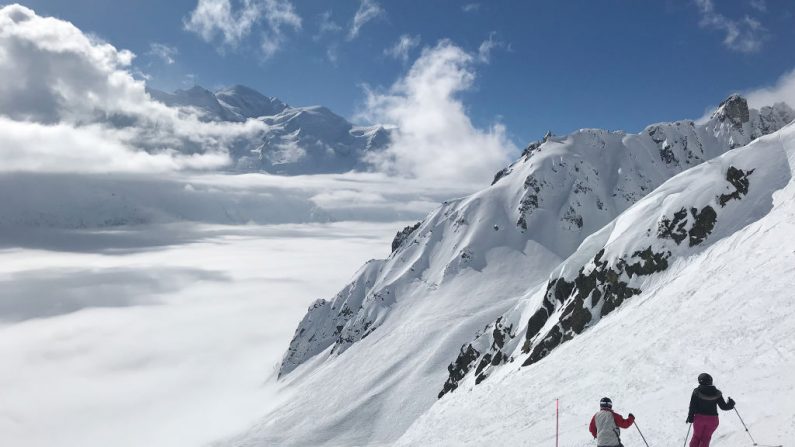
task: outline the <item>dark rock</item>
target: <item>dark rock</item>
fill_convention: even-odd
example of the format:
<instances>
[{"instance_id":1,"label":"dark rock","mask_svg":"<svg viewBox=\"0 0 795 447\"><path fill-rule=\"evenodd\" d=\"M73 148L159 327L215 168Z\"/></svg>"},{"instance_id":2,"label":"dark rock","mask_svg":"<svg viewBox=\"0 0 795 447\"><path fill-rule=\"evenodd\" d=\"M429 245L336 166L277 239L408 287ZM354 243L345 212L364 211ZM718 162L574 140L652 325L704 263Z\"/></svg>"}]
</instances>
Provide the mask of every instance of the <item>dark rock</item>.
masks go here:
<instances>
[{"instance_id":1,"label":"dark rock","mask_svg":"<svg viewBox=\"0 0 795 447\"><path fill-rule=\"evenodd\" d=\"M397 233L391 244L392 252L394 252L401 247L404 242L409 238L414 231L418 229L422 222L417 222L415 225L406 227L402 230Z\"/></svg>"},{"instance_id":2,"label":"dark rock","mask_svg":"<svg viewBox=\"0 0 795 447\"><path fill-rule=\"evenodd\" d=\"M750 121L750 113L746 99L736 94L729 97L720 103L717 109L712 116L713 119L716 118L721 122L729 121L735 128L741 128L743 123Z\"/></svg>"},{"instance_id":3,"label":"dark rock","mask_svg":"<svg viewBox=\"0 0 795 447\"><path fill-rule=\"evenodd\" d=\"M717 218L717 214L711 206L705 206L699 213L695 208L691 208L691 213L695 219L693 226L689 232L689 246L693 247L703 242L712 231L716 223Z\"/></svg>"},{"instance_id":4,"label":"dark rock","mask_svg":"<svg viewBox=\"0 0 795 447\"><path fill-rule=\"evenodd\" d=\"M449 376L438 396L439 399L446 393L454 391L458 386L458 382L463 379L472 367L472 364L477 360L479 353L471 344L467 344L462 347L458 356L448 367Z\"/></svg>"},{"instance_id":5,"label":"dark rock","mask_svg":"<svg viewBox=\"0 0 795 447\"><path fill-rule=\"evenodd\" d=\"M728 194L723 194L718 197L718 201L721 207L724 207L730 200L739 200L748 193L750 184L748 177L754 172L754 170L744 171L733 166L730 166L727 171L726 179L735 189L734 191Z\"/></svg>"},{"instance_id":6,"label":"dark rock","mask_svg":"<svg viewBox=\"0 0 795 447\"><path fill-rule=\"evenodd\" d=\"M502 178L507 175L511 172L510 168L504 168L496 173L492 182L491 185L493 185L499 181Z\"/></svg>"},{"instance_id":7,"label":"dark rock","mask_svg":"<svg viewBox=\"0 0 795 447\"><path fill-rule=\"evenodd\" d=\"M542 359L554 348L581 333L588 327L617 308L628 298L640 294L641 290L630 287L624 277L643 276L649 275L668 269L671 252L655 253L651 246L644 250L637 251L627 258L618 259L611 268L607 260L603 260L604 250L599 251L592 260L593 267L586 275L585 268L581 269L572 284L561 277L550 281L547 289L545 303L552 297L566 300L558 323L544 336L538 339L537 335L552 313L545 308L541 308L533 315L528 323L528 330L522 351L530 354L522 366L528 366ZM602 301L600 312L595 318L594 311Z\"/></svg>"},{"instance_id":8,"label":"dark rock","mask_svg":"<svg viewBox=\"0 0 795 447\"><path fill-rule=\"evenodd\" d=\"M678 246L683 240L687 238L687 231L685 228L688 222L687 217L687 210L684 208L674 214L673 219L664 216L658 227L658 237L671 239L675 241Z\"/></svg>"}]
</instances>

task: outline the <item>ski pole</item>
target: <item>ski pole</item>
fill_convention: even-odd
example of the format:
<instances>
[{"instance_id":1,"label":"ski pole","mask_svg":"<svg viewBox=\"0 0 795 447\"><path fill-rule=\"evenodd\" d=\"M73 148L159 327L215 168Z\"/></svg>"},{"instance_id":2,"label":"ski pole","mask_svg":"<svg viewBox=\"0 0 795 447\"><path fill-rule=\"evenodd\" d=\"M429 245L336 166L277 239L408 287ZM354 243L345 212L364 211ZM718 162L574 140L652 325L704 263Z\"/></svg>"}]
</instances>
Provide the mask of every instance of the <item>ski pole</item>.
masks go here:
<instances>
[{"instance_id":1,"label":"ski pole","mask_svg":"<svg viewBox=\"0 0 795 447\"><path fill-rule=\"evenodd\" d=\"M783 447L780 445L772 445L758 444L751 435L749 430L744 421L735 407L734 409L743 426L748 434L751 440L752 440L753 446L762 447Z\"/></svg>"},{"instance_id":2,"label":"ski pole","mask_svg":"<svg viewBox=\"0 0 795 447\"><path fill-rule=\"evenodd\" d=\"M647 447L649 447L649 445L646 440L639 427L636 422L633 421L633 425L636 427L646 446Z\"/></svg>"},{"instance_id":3,"label":"ski pole","mask_svg":"<svg viewBox=\"0 0 795 447\"><path fill-rule=\"evenodd\" d=\"M753 445L757 447L757 444L743 420L735 406L734 411L735 411L743 426L746 432L752 441Z\"/></svg>"},{"instance_id":4,"label":"ski pole","mask_svg":"<svg viewBox=\"0 0 795 447\"><path fill-rule=\"evenodd\" d=\"M685 440L683 446L684 447L686 447L689 436L690 431L692 426L692 423L689 423L688 426L688 428Z\"/></svg>"}]
</instances>

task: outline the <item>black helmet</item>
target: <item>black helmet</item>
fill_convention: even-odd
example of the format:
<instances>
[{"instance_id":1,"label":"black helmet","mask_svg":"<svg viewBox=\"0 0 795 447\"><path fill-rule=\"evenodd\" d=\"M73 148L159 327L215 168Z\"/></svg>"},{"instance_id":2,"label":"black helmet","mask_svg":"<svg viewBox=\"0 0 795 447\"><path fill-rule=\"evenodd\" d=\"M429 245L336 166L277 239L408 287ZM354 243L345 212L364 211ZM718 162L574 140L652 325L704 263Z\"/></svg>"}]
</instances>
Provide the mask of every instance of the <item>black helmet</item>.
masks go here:
<instances>
[{"instance_id":1,"label":"black helmet","mask_svg":"<svg viewBox=\"0 0 795 447\"><path fill-rule=\"evenodd\" d=\"M605 397L600 400L600 408L612 408L612 402L610 398L606 397Z\"/></svg>"},{"instance_id":2,"label":"black helmet","mask_svg":"<svg viewBox=\"0 0 795 447\"><path fill-rule=\"evenodd\" d=\"M707 373L701 373L698 377L698 383L701 385L706 385L708 386L713 384L713 378Z\"/></svg>"}]
</instances>

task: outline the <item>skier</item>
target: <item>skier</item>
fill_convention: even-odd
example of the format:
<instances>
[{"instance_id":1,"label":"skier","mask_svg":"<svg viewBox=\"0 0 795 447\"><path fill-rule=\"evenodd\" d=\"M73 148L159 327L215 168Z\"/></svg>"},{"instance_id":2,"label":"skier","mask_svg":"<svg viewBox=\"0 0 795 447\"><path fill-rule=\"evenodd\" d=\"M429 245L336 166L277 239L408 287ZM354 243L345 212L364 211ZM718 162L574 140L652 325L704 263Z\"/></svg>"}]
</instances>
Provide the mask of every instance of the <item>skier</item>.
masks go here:
<instances>
[{"instance_id":1,"label":"skier","mask_svg":"<svg viewBox=\"0 0 795 447\"><path fill-rule=\"evenodd\" d=\"M719 425L717 406L726 411L733 409L735 405L734 400L729 397L728 402L724 400L721 392L714 386L712 377L708 373L703 373L698 376L699 386L693 390L691 397L688 416L686 422L693 424L693 436L689 447L709 447L710 442L712 435Z\"/></svg>"},{"instance_id":2,"label":"skier","mask_svg":"<svg viewBox=\"0 0 795 447\"><path fill-rule=\"evenodd\" d=\"M620 428L627 429L634 423L634 415L630 413L626 419L619 414L612 411L612 400L606 397L601 399L600 404L600 411L593 416L590 423L589 430L597 442L597 447L624 447L620 440Z\"/></svg>"}]
</instances>

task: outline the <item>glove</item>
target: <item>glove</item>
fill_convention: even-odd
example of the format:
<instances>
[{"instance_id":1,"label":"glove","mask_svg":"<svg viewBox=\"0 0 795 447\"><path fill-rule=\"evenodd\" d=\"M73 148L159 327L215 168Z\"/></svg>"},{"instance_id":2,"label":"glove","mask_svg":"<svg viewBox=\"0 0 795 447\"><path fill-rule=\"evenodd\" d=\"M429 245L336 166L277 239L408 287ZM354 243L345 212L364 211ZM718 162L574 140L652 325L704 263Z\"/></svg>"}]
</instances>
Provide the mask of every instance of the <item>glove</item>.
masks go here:
<instances>
[{"instance_id":1,"label":"glove","mask_svg":"<svg viewBox=\"0 0 795 447\"><path fill-rule=\"evenodd\" d=\"M686 423L693 423L693 416L688 416L686 420Z\"/></svg>"},{"instance_id":2,"label":"glove","mask_svg":"<svg viewBox=\"0 0 795 447\"><path fill-rule=\"evenodd\" d=\"M733 409L735 406L735 402L730 396L727 402L731 409Z\"/></svg>"},{"instance_id":3,"label":"glove","mask_svg":"<svg viewBox=\"0 0 795 447\"><path fill-rule=\"evenodd\" d=\"M633 419L635 418L633 414L631 412L630 414L629 412L628 417Z\"/></svg>"}]
</instances>

